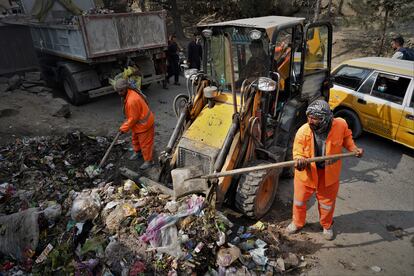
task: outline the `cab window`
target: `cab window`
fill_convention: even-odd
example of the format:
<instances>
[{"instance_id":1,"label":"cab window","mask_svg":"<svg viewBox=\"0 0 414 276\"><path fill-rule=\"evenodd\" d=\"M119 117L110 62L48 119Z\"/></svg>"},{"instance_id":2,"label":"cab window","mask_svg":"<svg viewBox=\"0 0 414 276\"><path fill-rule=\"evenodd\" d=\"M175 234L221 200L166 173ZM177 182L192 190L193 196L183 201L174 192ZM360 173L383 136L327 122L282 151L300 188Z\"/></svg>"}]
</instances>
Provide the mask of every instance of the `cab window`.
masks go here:
<instances>
[{"instance_id":1,"label":"cab window","mask_svg":"<svg viewBox=\"0 0 414 276\"><path fill-rule=\"evenodd\" d=\"M308 29L306 36L306 48L304 69L305 71L305 75L312 74L319 71L328 69L328 49L329 29L325 26L315 26Z\"/></svg>"},{"instance_id":2,"label":"cab window","mask_svg":"<svg viewBox=\"0 0 414 276\"><path fill-rule=\"evenodd\" d=\"M398 104L402 104L409 84L411 79L407 78L388 74L383 73L379 73L372 90L371 95L376 97L390 101Z\"/></svg>"},{"instance_id":3,"label":"cab window","mask_svg":"<svg viewBox=\"0 0 414 276\"><path fill-rule=\"evenodd\" d=\"M362 68L347 66L345 65L338 70L334 74L334 83L351 89L356 90L361 84L371 71L372 70Z\"/></svg>"},{"instance_id":4,"label":"cab window","mask_svg":"<svg viewBox=\"0 0 414 276\"><path fill-rule=\"evenodd\" d=\"M414 91L412 91L412 95L411 100L409 105L410 107L414 107Z\"/></svg>"}]
</instances>

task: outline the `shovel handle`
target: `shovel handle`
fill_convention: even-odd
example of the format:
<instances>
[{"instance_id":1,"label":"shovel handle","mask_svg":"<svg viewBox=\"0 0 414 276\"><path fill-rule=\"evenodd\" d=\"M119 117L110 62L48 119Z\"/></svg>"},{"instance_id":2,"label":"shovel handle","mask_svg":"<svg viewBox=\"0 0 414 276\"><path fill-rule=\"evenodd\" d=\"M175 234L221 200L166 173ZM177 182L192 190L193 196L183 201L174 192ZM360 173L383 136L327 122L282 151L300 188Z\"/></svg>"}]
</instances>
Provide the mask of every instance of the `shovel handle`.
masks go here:
<instances>
[{"instance_id":1,"label":"shovel handle","mask_svg":"<svg viewBox=\"0 0 414 276\"><path fill-rule=\"evenodd\" d=\"M194 178L208 179L221 177L241 174L261 170L266 170L271 169L288 167L295 166L297 161L294 160L282 162L256 166L231 170L223 172L214 173L212 174L199 176ZM306 159L307 163L325 161L327 160L338 159L346 157L350 157L352 156L356 157L357 154L354 152L347 152L349 153L334 154L334 155L315 157Z\"/></svg>"},{"instance_id":2,"label":"shovel handle","mask_svg":"<svg viewBox=\"0 0 414 276\"><path fill-rule=\"evenodd\" d=\"M108 148L104 156L98 166L98 168L101 168L106 161L110 152L117 141L119 137L122 134L120 133L122 132L118 131L114 139Z\"/></svg>"}]
</instances>

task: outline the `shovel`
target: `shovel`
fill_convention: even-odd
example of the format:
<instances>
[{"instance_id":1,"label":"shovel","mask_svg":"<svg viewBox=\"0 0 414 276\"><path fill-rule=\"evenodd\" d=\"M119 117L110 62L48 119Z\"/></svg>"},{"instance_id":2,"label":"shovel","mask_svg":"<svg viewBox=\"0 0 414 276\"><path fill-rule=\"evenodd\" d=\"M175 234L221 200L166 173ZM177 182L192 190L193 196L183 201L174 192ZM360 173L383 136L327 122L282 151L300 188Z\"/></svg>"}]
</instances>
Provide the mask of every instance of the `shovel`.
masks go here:
<instances>
[{"instance_id":1,"label":"shovel","mask_svg":"<svg viewBox=\"0 0 414 276\"><path fill-rule=\"evenodd\" d=\"M98 175L102 172L102 169L101 169L103 165L106 161L108 157L110 152L117 141L119 137L122 133L119 131L118 131L114 139L108 148L98 166L96 167L92 165L87 167L85 170L85 171L91 179L92 178Z\"/></svg>"},{"instance_id":2,"label":"shovel","mask_svg":"<svg viewBox=\"0 0 414 276\"><path fill-rule=\"evenodd\" d=\"M237 169L221 172L204 175L205 174L195 174L201 170L194 167L176 169L171 172L173 183L175 198L178 198L193 193L205 192L208 188L206 179L211 179L242 174L262 170L266 170L289 167L295 166L298 161L292 160L293 161L288 161L255 166ZM306 159L307 163L339 159L347 157L356 156L356 152L350 152L346 153L336 154L333 155L310 158Z\"/></svg>"},{"instance_id":3,"label":"shovel","mask_svg":"<svg viewBox=\"0 0 414 276\"><path fill-rule=\"evenodd\" d=\"M98 166L98 169L102 169L101 168L106 161L108 157L110 152L117 141L119 137L122 134L120 133L122 132L118 131L114 139L108 148L104 156Z\"/></svg>"}]
</instances>

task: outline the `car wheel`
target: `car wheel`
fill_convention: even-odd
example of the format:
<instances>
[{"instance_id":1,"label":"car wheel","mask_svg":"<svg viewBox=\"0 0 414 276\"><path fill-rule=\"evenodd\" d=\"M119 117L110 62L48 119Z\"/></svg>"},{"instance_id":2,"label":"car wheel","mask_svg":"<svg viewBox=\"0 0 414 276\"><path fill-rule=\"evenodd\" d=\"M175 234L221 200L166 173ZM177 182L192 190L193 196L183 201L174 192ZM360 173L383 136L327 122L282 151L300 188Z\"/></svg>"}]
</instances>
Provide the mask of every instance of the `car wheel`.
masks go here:
<instances>
[{"instance_id":1,"label":"car wheel","mask_svg":"<svg viewBox=\"0 0 414 276\"><path fill-rule=\"evenodd\" d=\"M345 109L343 109L336 112L335 113L335 117L340 117L344 119L347 123L348 124L348 128L352 131L352 137L355 139L361 136L362 132L362 126L358 116L355 112Z\"/></svg>"}]
</instances>

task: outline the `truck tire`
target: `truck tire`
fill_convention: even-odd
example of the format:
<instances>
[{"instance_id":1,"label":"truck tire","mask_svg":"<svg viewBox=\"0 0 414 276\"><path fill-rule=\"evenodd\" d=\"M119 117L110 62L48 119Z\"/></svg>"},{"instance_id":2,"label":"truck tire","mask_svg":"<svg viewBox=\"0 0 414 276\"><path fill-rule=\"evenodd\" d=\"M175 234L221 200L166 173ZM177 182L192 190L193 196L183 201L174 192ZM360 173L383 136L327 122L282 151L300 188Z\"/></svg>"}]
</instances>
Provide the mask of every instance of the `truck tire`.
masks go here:
<instances>
[{"instance_id":1,"label":"truck tire","mask_svg":"<svg viewBox=\"0 0 414 276\"><path fill-rule=\"evenodd\" d=\"M355 139L361 136L362 132L362 126L358 116L356 113L350 110L346 109L342 109L334 113L335 117L340 117L344 119L347 123L348 124L348 128L352 131L352 137Z\"/></svg>"},{"instance_id":2,"label":"truck tire","mask_svg":"<svg viewBox=\"0 0 414 276\"><path fill-rule=\"evenodd\" d=\"M147 83L149 84L142 85L142 89L144 90L148 89L151 85L151 83Z\"/></svg>"},{"instance_id":3,"label":"truck tire","mask_svg":"<svg viewBox=\"0 0 414 276\"><path fill-rule=\"evenodd\" d=\"M262 170L248 173L241 176L236 192L235 203L236 207L246 215L251 218L259 219L264 216L271 207L273 203L277 190L279 179L279 170ZM247 165L249 166L262 165L270 163L266 161L255 161Z\"/></svg>"},{"instance_id":4,"label":"truck tire","mask_svg":"<svg viewBox=\"0 0 414 276\"><path fill-rule=\"evenodd\" d=\"M79 93L76 87L76 84L70 72L65 67L62 72L63 82L63 87L66 95L68 99L73 105L78 106L88 102L90 97L86 94Z\"/></svg>"}]
</instances>

